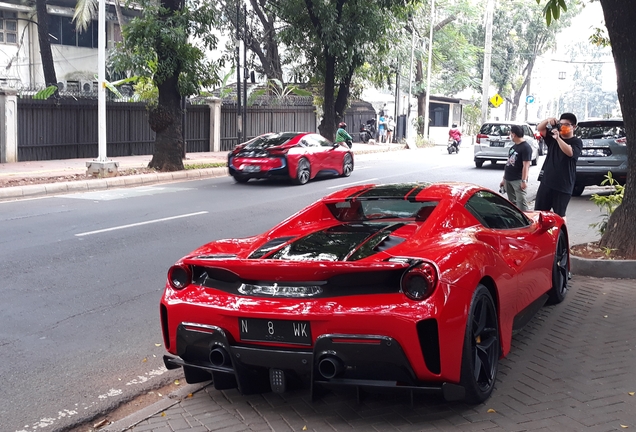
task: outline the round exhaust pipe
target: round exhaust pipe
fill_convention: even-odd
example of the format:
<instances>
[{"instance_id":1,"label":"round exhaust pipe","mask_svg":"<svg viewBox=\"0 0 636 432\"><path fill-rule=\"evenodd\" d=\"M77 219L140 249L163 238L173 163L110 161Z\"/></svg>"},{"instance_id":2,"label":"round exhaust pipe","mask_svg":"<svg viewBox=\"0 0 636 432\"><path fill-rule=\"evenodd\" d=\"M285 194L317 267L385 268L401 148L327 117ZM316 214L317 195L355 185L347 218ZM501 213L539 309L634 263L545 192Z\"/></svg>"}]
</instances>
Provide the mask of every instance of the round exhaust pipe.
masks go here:
<instances>
[{"instance_id":1,"label":"round exhaust pipe","mask_svg":"<svg viewBox=\"0 0 636 432\"><path fill-rule=\"evenodd\" d=\"M230 366L230 357L228 352L223 348L218 346L212 350L209 355L209 359L212 365L217 367L224 366Z\"/></svg>"},{"instance_id":2,"label":"round exhaust pipe","mask_svg":"<svg viewBox=\"0 0 636 432\"><path fill-rule=\"evenodd\" d=\"M319 361L318 368L319 373L326 379L331 379L335 378L341 374L344 370L344 365L341 359L337 357L333 356L328 356Z\"/></svg>"}]
</instances>

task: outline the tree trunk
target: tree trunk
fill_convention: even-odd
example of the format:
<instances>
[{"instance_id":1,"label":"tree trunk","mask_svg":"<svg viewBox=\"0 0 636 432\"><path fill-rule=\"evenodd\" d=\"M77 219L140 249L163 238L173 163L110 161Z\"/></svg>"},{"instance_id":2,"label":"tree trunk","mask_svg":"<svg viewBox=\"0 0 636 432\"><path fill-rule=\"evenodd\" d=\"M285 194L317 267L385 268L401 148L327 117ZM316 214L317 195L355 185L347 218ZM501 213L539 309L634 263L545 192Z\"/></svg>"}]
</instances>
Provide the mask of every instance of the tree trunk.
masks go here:
<instances>
[{"instance_id":1,"label":"tree trunk","mask_svg":"<svg viewBox=\"0 0 636 432\"><path fill-rule=\"evenodd\" d=\"M258 17L263 27L263 34L262 41L250 35L248 42L248 48L258 56L265 74L269 80L273 79L277 79L282 82L283 80L282 66L276 38L275 18L272 14L267 14L261 5L257 0L249 0L254 12Z\"/></svg>"},{"instance_id":2,"label":"tree trunk","mask_svg":"<svg viewBox=\"0 0 636 432\"><path fill-rule=\"evenodd\" d=\"M156 133L154 153L148 167L156 169L160 171L175 171L184 169L182 157L184 145L182 134L181 113L181 96L178 90L177 83L177 78L173 77L158 85L159 97L159 101L157 107L151 110L149 117L149 123L152 130Z\"/></svg>"},{"instance_id":3,"label":"tree trunk","mask_svg":"<svg viewBox=\"0 0 636 432\"><path fill-rule=\"evenodd\" d=\"M323 118L319 127L320 134L331 141L335 140L336 125L335 104L334 96L335 90L335 56L328 54L326 48L324 49L326 62L324 95L323 110Z\"/></svg>"},{"instance_id":4,"label":"tree trunk","mask_svg":"<svg viewBox=\"0 0 636 432\"><path fill-rule=\"evenodd\" d=\"M636 211L636 146L628 144L636 142L636 58L633 54L633 48L636 44L636 36L631 27L636 20L636 6L630 3L628 7L623 0L601 0L606 25L611 43L616 68L617 80L617 92L625 124L627 142L628 164L628 172L622 204L616 209L609 219L607 229L600 242L601 247L605 247L617 250L625 256L632 259L636 259Z\"/></svg>"},{"instance_id":5,"label":"tree trunk","mask_svg":"<svg viewBox=\"0 0 636 432\"><path fill-rule=\"evenodd\" d=\"M181 113L181 96L178 86L178 80L181 70L181 64L173 65L172 75L160 82L155 82L158 89L158 106L149 113L149 124L152 130L156 132L155 145L153 157L148 166L161 171L175 171L184 169L183 158L184 143L182 134ZM180 10L183 6L182 0L161 0L162 6L168 9L167 15L169 16ZM167 55L166 49L161 40L157 40L155 49L158 55L158 65L166 64L171 57Z\"/></svg>"},{"instance_id":6,"label":"tree trunk","mask_svg":"<svg viewBox=\"0 0 636 432\"><path fill-rule=\"evenodd\" d=\"M48 25L48 16L46 4L46 0L36 0L36 9L38 24L38 38L45 82L46 86L57 85L57 80L50 43Z\"/></svg>"}]
</instances>

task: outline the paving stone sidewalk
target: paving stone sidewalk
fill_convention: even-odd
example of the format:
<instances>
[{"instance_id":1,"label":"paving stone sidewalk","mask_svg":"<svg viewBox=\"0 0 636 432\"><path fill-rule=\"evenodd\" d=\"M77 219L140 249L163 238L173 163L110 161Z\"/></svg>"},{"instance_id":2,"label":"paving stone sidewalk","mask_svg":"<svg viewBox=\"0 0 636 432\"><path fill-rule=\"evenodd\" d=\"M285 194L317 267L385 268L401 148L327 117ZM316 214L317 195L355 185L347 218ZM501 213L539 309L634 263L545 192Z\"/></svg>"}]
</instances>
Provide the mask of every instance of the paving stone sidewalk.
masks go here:
<instances>
[{"instance_id":1,"label":"paving stone sidewalk","mask_svg":"<svg viewBox=\"0 0 636 432\"><path fill-rule=\"evenodd\" d=\"M242 396L235 390L218 392L211 385L131 426L124 421L108 426L105 431L128 430L132 432L221 431L404 431L611 431L636 428L636 363L636 320L632 319L636 306L636 283L627 279L601 279L574 275L568 296L562 304L543 308L525 328L514 336L512 352L501 361L497 386L491 398L484 404L472 406L461 403L448 403L433 397L416 395L412 407L408 393L364 393L360 404L352 390L330 392L312 403L307 391L296 391L282 395L269 394Z\"/></svg>"}]
</instances>

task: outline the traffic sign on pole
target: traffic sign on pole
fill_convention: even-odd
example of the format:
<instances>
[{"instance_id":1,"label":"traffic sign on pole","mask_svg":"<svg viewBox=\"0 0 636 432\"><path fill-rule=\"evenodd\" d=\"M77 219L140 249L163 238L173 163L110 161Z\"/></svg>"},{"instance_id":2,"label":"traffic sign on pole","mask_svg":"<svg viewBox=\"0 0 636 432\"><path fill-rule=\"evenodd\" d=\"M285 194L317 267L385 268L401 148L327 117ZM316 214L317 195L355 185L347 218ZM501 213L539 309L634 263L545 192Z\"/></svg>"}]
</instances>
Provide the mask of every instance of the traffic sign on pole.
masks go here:
<instances>
[{"instance_id":1,"label":"traffic sign on pole","mask_svg":"<svg viewBox=\"0 0 636 432\"><path fill-rule=\"evenodd\" d=\"M489 100L492 105L496 108L500 106L504 101L504 99L498 94L493 95Z\"/></svg>"}]
</instances>

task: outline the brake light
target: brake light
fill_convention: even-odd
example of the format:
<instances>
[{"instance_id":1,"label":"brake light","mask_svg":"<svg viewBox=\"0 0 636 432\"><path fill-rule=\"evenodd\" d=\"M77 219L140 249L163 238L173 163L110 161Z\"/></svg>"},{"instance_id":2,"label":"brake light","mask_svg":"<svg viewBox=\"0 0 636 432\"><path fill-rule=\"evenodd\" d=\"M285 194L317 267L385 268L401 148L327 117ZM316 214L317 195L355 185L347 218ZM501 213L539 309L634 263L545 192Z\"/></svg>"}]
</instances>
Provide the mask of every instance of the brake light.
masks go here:
<instances>
[{"instance_id":1,"label":"brake light","mask_svg":"<svg viewBox=\"0 0 636 432\"><path fill-rule=\"evenodd\" d=\"M433 294L438 282L438 278L437 271L433 265L429 263L424 262L409 269L402 277L400 285L403 293L410 299L420 301L429 297Z\"/></svg>"},{"instance_id":2,"label":"brake light","mask_svg":"<svg viewBox=\"0 0 636 432\"><path fill-rule=\"evenodd\" d=\"M481 139L487 139L488 137L488 135L479 133L481 134L479 134L477 135L476 140L477 144L481 144Z\"/></svg>"},{"instance_id":3,"label":"brake light","mask_svg":"<svg viewBox=\"0 0 636 432\"><path fill-rule=\"evenodd\" d=\"M542 137L540 133L536 132L534 135L536 140L540 140Z\"/></svg>"},{"instance_id":4,"label":"brake light","mask_svg":"<svg viewBox=\"0 0 636 432\"><path fill-rule=\"evenodd\" d=\"M287 148L270 148L268 151L268 153L272 156L286 155L289 151L289 147L285 147Z\"/></svg>"},{"instance_id":5,"label":"brake light","mask_svg":"<svg viewBox=\"0 0 636 432\"><path fill-rule=\"evenodd\" d=\"M626 137L622 137L615 140L615 144L616 143L620 145L626 145Z\"/></svg>"},{"instance_id":6,"label":"brake light","mask_svg":"<svg viewBox=\"0 0 636 432\"><path fill-rule=\"evenodd\" d=\"M175 265L170 268L168 272L168 281L171 287L176 290L180 290L185 288L191 284L192 278L192 273L190 267L182 264L178 265Z\"/></svg>"}]
</instances>

